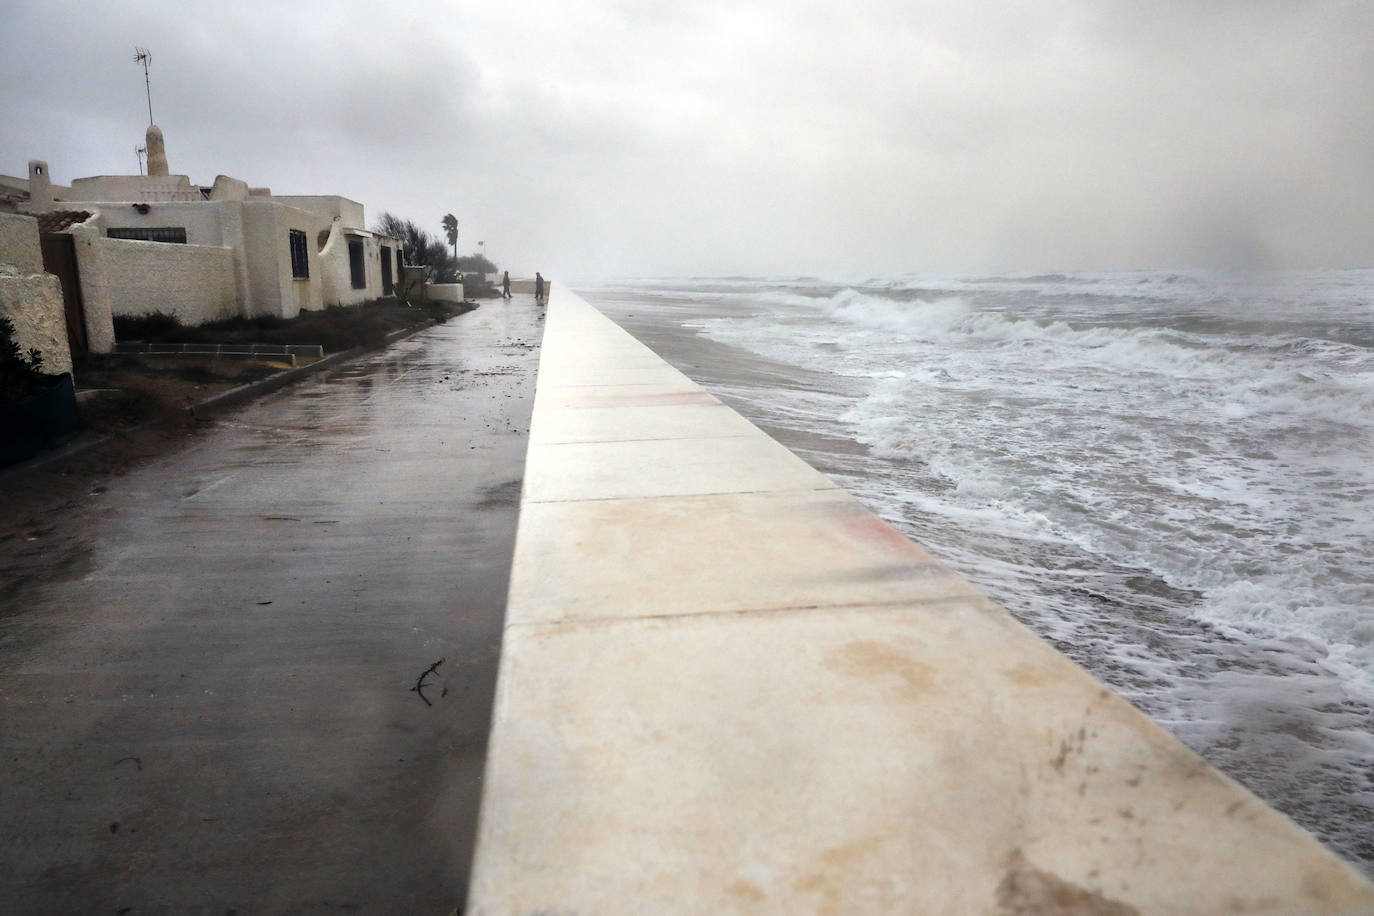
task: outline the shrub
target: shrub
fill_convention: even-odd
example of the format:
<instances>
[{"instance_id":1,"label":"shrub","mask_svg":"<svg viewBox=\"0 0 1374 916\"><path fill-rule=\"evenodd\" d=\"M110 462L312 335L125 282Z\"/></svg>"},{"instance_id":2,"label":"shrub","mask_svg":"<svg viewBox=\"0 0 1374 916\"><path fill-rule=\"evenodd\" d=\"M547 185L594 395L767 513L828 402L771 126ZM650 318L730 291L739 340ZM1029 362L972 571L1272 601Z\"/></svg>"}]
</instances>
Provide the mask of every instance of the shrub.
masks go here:
<instances>
[{"instance_id":1,"label":"shrub","mask_svg":"<svg viewBox=\"0 0 1374 916\"><path fill-rule=\"evenodd\" d=\"M181 332L182 326L176 315L155 311L134 316L124 315L114 317L113 322L116 339L121 340L152 341L163 339Z\"/></svg>"},{"instance_id":2,"label":"shrub","mask_svg":"<svg viewBox=\"0 0 1374 916\"><path fill-rule=\"evenodd\" d=\"M456 263L441 238L435 237L411 221L402 219L384 211L374 223L373 231L401 240L404 263L409 265L426 267L427 279L433 283L452 282Z\"/></svg>"},{"instance_id":3,"label":"shrub","mask_svg":"<svg viewBox=\"0 0 1374 916\"><path fill-rule=\"evenodd\" d=\"M30 348L25 354L15 339L15 327L7 316L0 319L0 403L18 403L49 388L53 383L54 377L42 371L42 355L36 348Z\"/></svg>"},{"instance_id":4,"label":"shrub","mask_svg":"<svg viewBox=\"0 0 1374 916\"><path fill-rule=\"evenodd\" d=\"M464 274L483 273L494 274L498 272L496 265L481 254L475 254L457 258L456 267L464 272Z\"/></svg>"}]
</instances>

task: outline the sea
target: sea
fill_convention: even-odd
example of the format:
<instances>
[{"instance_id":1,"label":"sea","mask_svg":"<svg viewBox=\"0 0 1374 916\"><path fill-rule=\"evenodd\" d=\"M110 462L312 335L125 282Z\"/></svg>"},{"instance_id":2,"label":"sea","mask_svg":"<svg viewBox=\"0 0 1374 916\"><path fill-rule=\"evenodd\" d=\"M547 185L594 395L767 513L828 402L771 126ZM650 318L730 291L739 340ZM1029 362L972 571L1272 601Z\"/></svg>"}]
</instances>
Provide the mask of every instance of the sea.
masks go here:
<instances>
[{"instance_id":1,"label":"sea","mask_svg":"<svg viewBox=\"0 0 1374 916\"><path fill-rule=\"evenodd\" d=\"M642 279L577 285L584 298L991 595L1025 624L1111 686L1189 746L1374 878L1374 269L1233 273L1159 270L1036 275Z\"/></svg>"}]
</instances>

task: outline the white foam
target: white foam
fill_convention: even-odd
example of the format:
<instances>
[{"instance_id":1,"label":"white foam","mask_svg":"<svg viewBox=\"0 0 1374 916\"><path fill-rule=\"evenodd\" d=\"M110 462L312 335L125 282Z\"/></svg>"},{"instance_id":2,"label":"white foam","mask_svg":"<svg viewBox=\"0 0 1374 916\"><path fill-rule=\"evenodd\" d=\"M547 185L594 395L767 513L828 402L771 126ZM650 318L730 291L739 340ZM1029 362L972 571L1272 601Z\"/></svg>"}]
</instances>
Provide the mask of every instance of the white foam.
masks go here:
<instances>
[{"instance_id":1,"label":"white foam","mask_svg":"<svg viewBox=\"0 0 1374 916\"><path fill-rule=\"evenodd\" d=\"M951 485L943 501L996 516L1017 536L1058 537L1108 560L1146 568L1174 587L1205 592L1204 616L1224 625L1315 639L1365 673L1374 670L1365 648L1373 642L1343 632L1348 608L1325 609L1303 564L1278 563L1266 578L1249 577L1248 568L1256 551L1301 550L1331 528L1308 497L1312 474L1372 480L1360 443L1368 444L1368 419L1374 415L1374 358L1350 344L1285 335L1212 337L1167 326L1122 326L978 309L965 296L901 299L846 288L828 296L774 289L745 296L776 309L746 317L711 318L700 325L712 337L800 366L822 365L868 384L867 392L841 417L851 435L884 459L918 462ZM1305 430L1348 426L1352 432L1323 432L1332 444L1322 461L1301 453L1311 444ZM1132 281L1149 288L1192 287L1186 279L1149 277ZM1149 482L1150 519L1142 520L1139 482ZM1023 284L1071 286L1067 277ZM1346 551L1359 545L1352 533Z\"/></svg>"}]
</instances>

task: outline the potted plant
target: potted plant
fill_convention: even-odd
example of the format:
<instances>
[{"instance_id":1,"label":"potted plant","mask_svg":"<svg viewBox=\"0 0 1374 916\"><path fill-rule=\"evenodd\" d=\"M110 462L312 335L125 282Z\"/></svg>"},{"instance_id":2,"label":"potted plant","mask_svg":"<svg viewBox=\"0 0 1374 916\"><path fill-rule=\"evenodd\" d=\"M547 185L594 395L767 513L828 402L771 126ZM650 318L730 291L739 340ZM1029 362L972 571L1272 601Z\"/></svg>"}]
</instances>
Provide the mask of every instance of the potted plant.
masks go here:
<instances>
[{"instance_id":1,"label":"potted plant","mask_svg":"<svg viewBox=\"0 0 1374 916\"><path fill-rule=\"evenodd\" d=\"M27 459L43 449L63 443L73 437L79 428L74 383L70 373L49 374L42 371L42 353L32 348L25 354L15 339L15 330L10 318L0 318L0 466Z\"/></svg>"}]
</instances>

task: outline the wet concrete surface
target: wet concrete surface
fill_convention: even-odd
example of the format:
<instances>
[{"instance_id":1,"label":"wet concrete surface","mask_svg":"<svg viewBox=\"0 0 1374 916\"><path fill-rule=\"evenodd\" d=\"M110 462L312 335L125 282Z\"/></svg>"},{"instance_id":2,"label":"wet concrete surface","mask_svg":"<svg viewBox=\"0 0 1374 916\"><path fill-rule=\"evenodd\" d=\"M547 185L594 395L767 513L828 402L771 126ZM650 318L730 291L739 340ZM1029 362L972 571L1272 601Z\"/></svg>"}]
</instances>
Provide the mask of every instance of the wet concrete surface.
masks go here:
<instances>
[{"instance_id":1,"label":"wet concrete surface","mask_svg":"<svg viewBox=\"0 0 1374 916\"><path fill-rule=\"evenodd\" d=\"M448 913L465 899L542 325L531 296L498 301L359 361L226 415L177 450L110 482L3 551L51 551L46 575L16 577L4 587L0 627L0 847L0 879L6 913ZM411 690L423 671L442 658L423 695ZM0 570L34 567L13 556L0 558Z\"/></svg>"}]
</instances>

